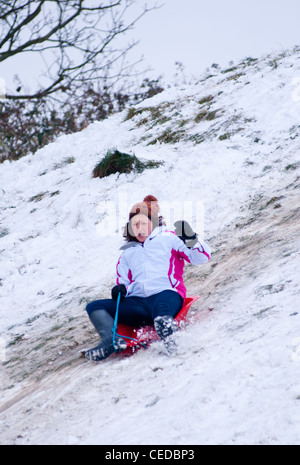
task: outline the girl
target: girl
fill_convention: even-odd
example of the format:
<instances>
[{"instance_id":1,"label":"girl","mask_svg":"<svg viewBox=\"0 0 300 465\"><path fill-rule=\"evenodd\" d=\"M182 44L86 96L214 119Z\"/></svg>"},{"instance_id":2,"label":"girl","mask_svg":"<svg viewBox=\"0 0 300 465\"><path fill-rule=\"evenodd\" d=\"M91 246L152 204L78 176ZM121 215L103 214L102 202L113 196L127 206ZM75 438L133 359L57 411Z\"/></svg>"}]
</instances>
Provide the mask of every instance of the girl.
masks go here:
<instances>
[{"instance_id":1,"label":"girl","mask_svg":"<svg viewBox=\"0 0 300 465\"><path fill-rule=\"evenodd\" d=\"M175 233L166 229L159 214L159 207L157 199L153 196L149 195L141 202L137 204L131 209L125 231L127 242L121 249L123 252L117 264L117 283L112 290L112 299L100 300L89 303L86 309L90 319L101 338L100 344L86 353L86 359L94 361L100 361L106 358L114 352L118 353L126 349L127 345L123 338L116 336L113 344L113 329L117 303L119 292L121 296L118 322L131 326L138 327L153 325L159 336L163 340L168 353L172 353L175 344L172 334L178 329L174 319L182 308L186 290L183 280L184 260L195 265L206 264L210 259L211 250L208 245L200 241L187 222L179 221L175 223Z\"/></svg>"}]
</instances>

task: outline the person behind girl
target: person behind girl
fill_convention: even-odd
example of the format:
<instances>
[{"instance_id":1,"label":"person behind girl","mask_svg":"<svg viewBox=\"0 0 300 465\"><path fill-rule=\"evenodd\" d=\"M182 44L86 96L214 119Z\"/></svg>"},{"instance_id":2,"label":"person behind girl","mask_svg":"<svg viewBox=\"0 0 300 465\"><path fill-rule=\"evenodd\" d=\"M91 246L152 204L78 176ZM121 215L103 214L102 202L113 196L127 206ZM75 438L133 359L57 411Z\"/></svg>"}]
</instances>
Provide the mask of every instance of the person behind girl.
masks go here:
<instances>
[{"instance_id":1,"label":"person behind girl","mask_svg":"<svg viewBox=\"0 0 300 465\"><path fill-rule=\"evenodd\" d=\"M158 335L164 342L167 351L170 355L175 350L175 343L172 335L178 328L174 319L183 307L183 303L186 296L186 290L183 280L183 273L185 261L194 265L206 264L210 259L212 249L204 242L199 240L197 235L186 221L179 221L175 223L175 231L170 231L164 226L162 218L159 214L159 206L158 201L153 195L149 195L131 209L128 222L125 229L126 244L121 247L122 253L118 261L116 269L117 279L111 293L112 299L99 300L89 303L86 308L90 320L101 338L100 344L86 352L86 359L97 362L105 359L113 353L119 353L126 349L127 345L124 339L118 336L113 338L113 328L116 311L118 295L121 294L118 322L129 326L138 327L153 325Z\"/></svg>"}]
</instances>

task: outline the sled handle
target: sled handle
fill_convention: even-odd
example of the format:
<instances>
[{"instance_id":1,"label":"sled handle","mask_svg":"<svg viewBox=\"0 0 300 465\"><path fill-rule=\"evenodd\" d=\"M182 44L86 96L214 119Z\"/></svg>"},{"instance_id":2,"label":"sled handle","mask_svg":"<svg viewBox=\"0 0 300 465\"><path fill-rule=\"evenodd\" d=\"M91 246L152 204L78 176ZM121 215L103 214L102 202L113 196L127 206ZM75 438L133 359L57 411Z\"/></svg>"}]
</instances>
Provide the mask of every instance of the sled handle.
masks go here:
<instances>
[{"instance_id":1,"label":"sled handle","mask_svg":"<svg viewBox=\"0 0 300 465\"><path fill-rule=\"evenodd\" d=\"M117 303L115 316L114 325L112 330L113 334L113 346L115 351L115 340L116 336L126 339L132 340L140 344L145 347L145 345L144 344L139 342L137 339L130 337L125 336L118 334L117 329L118 331L118 321L119 309L121 297L121 292L119 292L117 300Z\"/></svg>"},{"instance_id":2,"label":"sled handle","mask_svg":"<svg viewBox=\"0 0 300 465\"><path fill-rule=\"evenodd\" d=\"M117 303L115 316L114 325L112 330L113 334L113 347L115 347L115 340L117 333L118 318L119 308L121 297L121 292L119 292L117 300Z\"/></svg>"}]
</instances>

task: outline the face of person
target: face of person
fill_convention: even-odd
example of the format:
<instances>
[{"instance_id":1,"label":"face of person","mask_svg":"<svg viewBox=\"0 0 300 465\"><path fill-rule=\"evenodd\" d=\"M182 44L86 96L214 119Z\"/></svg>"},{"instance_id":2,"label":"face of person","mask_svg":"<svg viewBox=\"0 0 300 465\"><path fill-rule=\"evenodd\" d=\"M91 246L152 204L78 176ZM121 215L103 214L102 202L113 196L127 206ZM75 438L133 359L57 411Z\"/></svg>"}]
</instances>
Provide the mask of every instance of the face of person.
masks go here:
<instances>
[{"instance_id":1,"label":"face of person","mask_svg":"<svg viewBox=\"0 0 300 465\"><path fill-rule=\"evenodd\" d=\"M140 214L138 214L132 218L131 223L130 221L132 231L134 236L139 242L144 243L145 241L151 233L153 229L153 225L151 221L147 216Z\"/></svg>"}]
</instances>

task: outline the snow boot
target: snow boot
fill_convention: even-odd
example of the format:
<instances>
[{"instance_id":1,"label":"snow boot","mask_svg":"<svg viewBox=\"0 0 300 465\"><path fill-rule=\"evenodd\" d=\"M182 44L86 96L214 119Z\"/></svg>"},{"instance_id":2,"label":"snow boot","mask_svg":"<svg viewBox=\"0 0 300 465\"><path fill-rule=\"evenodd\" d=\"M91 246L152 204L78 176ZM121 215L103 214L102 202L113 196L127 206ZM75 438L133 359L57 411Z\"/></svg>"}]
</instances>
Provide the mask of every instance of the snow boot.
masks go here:
<instances>
[{"instance_id":1,"label":"snow boot","mask_svg":"<svg viewBox=\"0 0 300 465\"><path fill-rule=\"evenodd\" d=\"M176 355L177 351L176 340L175 342L174 333L178 331L178 327L174 319L170 316L159 316L155 318L154 322L154 326L156 331L158 335L162 340L167 351L168 355Z\"/></svg>"},{"instance_id":2,"label":"snow boot","mask_svg":"<svg viewBox=\"0 0 300 465\"><path fill-rule=\"evenodd\" d=\"M112 330L114 325L114 321L113 319L106 310L97 310L88 315L91 321L101 338L100 344L86 352L85 356L87 360L98 362L104 360L113 353L119 353L127 348L127 343L122 337L116 336L113 345L113 335Z\"/></svg>"}]
</instances>

